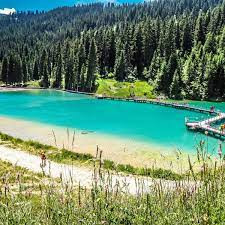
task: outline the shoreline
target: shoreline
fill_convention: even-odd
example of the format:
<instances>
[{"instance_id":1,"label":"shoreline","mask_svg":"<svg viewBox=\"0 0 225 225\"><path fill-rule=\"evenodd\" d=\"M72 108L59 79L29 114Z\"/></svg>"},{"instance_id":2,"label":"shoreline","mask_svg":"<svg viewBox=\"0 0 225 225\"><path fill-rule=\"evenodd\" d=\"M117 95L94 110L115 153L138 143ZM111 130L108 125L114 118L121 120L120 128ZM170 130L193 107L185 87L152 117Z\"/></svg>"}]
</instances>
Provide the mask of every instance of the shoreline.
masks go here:
<instances>
[{"instance_id":1,"label":"shoreline","mask_svg":"<svg viewBox=\"0 0 225 225\"><path fill-rule=\"evenodd\" d=\"M25 140L33 140L45 144L67 149L79 153L89 153L95 156L97 147L103 151L103 159L108 159L120 164L129 164L136 167L148 167L168 169L182 173L188 168L187 161L188 154L184 152L181 155L179 160L177 160L177 156L176 149L169 149L143 142L130 139L122 138L115 136L83 131L78 129L74 130L40 123L0 116L0 131L11 136ZM194 154L191 154L193 159Z\"/></svg>"},{"instance_id":2,"label":"shoreline","mask_svg":"<svg viewBox=\"0 0 225 225\"><path fill-rule=\"evenodd\" d=\"M99 96L101 99L100 95L94 92L93 93L83 92L73 90L59 89L55 88L51 88L33 87L16 87L4 86L6 87L0 86L0 92L15 91L35 90L50 90L61 91L69 93L79 94L88 95L94 96L98 98ZM183 99L179 100L173 99L169 99L165 98L167 99L162 100L169 103L172 102L185 102L183 103L195 101L196 102L203 102L205 101L215 103L223 103L225 100L225 99L217 99L219 100L211 99L202 100L198 99ZM119 99L123 100L127 99L122 97ZM113 98L113 96L107 96L105 97L112 98Z\"/></svg>"}]
</instances>

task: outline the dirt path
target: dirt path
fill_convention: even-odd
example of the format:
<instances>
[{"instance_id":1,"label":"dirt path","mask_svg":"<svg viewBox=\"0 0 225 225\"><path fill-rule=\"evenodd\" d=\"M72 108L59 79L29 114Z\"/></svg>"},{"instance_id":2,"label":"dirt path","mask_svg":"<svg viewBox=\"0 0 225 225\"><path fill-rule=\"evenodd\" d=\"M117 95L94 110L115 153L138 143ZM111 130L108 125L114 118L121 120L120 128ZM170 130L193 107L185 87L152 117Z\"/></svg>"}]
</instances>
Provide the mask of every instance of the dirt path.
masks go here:
<instances>
[{"instance_id":1,"label":"dirt path","mask_svg":"<svg viewBox=\"0 0 225 225\"><path fill-rule=\"evenodd\" d=\"M138 178L133 176L123 175L103 175L106 181L109 177L111 181L110 185L113 190L118 187L123 191L125 191L131 194L137 194L141 192L149 192L154 185L159 184L169 189L173 189L177 186L177 182L173 181L168 181L156 179L146 178L147 177ZM67 165L56 163L51 161L47 161L46 167L44 169L45 174L51 177L56 178L61 178L65 182L69 182L73 181L73 185L78 185L79 182L82 187L90 188L94 179L93 173L90 169L82 168L77 166ZM41 166L41 161L40 157L21 151L12 149L4 146L0 146L0 160L7 161L15 165L26 168L34 172L43 172ZM190 188L193 184L184 182L183 185ZM106 182L105 185L109 185L109 182Z\"/></svg>"}]
</instances>

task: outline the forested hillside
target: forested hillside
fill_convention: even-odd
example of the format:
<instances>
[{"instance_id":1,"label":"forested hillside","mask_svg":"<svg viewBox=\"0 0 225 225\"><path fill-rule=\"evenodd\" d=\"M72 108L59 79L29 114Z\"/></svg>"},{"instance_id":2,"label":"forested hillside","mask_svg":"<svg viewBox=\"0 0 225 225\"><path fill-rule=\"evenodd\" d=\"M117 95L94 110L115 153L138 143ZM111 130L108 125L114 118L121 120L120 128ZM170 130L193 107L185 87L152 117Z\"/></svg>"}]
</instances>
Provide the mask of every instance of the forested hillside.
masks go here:
<instances>
[{"instance_id":1,"label":"forested hillside","mask_svg":"<svg viewBox=\"0 0 225 225\"><path fill-rule=\"evenodd\" d=\"M225 97L225 1L219 0L160 0L147 3L134 5L96 4L59 8L46 13L25 13L21 12L13 15L0 17L0 65L2 82L9 84L22 83L32 80L40 80L40 86L71 89L83 91L95 91L97 78L113 78L119 81L131 81L140 80L149 82L154 88L156 93L177 99L185 98L192 99L213 99Z\"/></svg>"}]
</instances>

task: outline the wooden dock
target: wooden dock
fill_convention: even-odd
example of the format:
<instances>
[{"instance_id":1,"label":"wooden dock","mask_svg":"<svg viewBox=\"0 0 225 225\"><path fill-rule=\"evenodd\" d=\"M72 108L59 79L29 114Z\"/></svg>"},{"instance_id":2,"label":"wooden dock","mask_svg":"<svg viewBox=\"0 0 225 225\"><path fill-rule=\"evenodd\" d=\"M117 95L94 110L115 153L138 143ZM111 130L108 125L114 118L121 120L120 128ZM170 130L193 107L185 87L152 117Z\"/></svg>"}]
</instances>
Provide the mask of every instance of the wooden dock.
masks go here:
<instances>
[{"instance_id":1,"label":"wooden dock","mask_svg":"<svg viewBox=\"0 0 225 225\"><path fill-rule=\"evenodd\" d=\"M213 137L221 139L225 139L225 132L221 130L217 129L213 127L212 126L213 123L221 122L221 121L225 120L225 113L219 113L218 115L212 118L197 122L190 122L187 118L185 122L185 123L188 129L190 129L194 131L198 131L203 132L207 135L213 136Z\"/></svg>"},{"instance_id":2,"label":"wooden dock","mask_svg":"<svg viewBox=\"0 0 225 225\"><path fill-rule=\"evenodd\" d=\"M124 101L140 103L152 104L157 105L168 107L176 108L176 109L193 111L197 112L204 113L212 115L217 115L221 112L217 111L216 111L199 107L192 106L188 104L176 103L172 102L168 102L156 100L143 99L129 98L108 97L102 96L98 96L97 94L96 98L101 99L111 100Z\"/></svg>"}]
</instances>

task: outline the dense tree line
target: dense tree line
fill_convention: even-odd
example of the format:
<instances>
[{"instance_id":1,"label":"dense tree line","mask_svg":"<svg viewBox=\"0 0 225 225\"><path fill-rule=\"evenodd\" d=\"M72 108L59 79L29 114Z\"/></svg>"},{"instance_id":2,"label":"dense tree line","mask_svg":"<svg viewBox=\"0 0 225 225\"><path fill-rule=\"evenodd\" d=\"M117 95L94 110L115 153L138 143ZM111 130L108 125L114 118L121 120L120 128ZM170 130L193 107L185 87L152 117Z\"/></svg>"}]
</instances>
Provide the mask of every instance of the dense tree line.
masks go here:
<instances>
[{"instance_id":1,"label":"dense tree line","mask_svg":"<svg viewBox=\"0 0 225 225\"><path fill-rule=\"evenodd\" d=\"M9 16L0 17L0 56L1 80L7 84L24 83L30 80L39 80L43 87L63 88L84 91L94 91L96 87L96 81L97 77L106 78L112 78L122 81L146 80L155 87L156 92L176 99L185 98L196 99L225 98L225 1L219 0L160 0L136 5L94 4L60 8L46 13L42 12L22 12Z\"/></svg>"}]
</instances>

